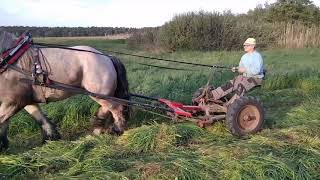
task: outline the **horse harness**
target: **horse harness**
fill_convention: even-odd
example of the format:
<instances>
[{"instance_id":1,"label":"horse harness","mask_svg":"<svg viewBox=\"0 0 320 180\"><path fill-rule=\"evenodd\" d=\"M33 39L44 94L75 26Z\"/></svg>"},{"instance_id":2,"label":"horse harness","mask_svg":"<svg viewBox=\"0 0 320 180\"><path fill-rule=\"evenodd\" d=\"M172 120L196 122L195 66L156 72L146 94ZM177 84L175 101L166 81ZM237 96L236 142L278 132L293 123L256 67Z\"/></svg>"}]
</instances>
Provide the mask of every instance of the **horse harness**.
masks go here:
<instances>
[{"instance_id":1,"label":"horse harness","mask_svg":"<svg viewBox=\"0 0 320 180\"><path fill-rule=\"evenodd\" d=\"M33 41L30 33L26 33L19 37L14 46L5 51L1 53L0 60L0 74L6 71L9 67L19 72L32 78L33 84L49 84L52 82L48 77L48 72L44 70L43 69L43 65L40 60L40 56L41 56L43 60L45 58L42 53L41 49L33 46ZM24 70L21 68L12 65L17 62L22 55L27 52L31 47L31 56L33 57L28 57L33 64L32 65L31 72Z\"/></svg>"},{"instance_id":2,"label":"horse harness","mask_svg":"<svg viewBox=\"0 0 320 180\"><path fill-rule=\"evenodd\" d=\"M100 94L90 92L78 87L74 87L63 83L52 80L48 77L48 70L46 63L46 57L42 54L41 48L52 47L38 43L33 43L31 35L29 33L25 33L17 40L14 46L5 51L1 53L0 58L0 74L4 72L9 68L27 76L28 78L23 78L19 79L20 82L25 83L32 85L54 89L56 90L67 91L71 93L87 95L98 98L111 100L122 104L127 105L143 107L153 107L153 106L123 99L118 98ZM33 64L32 65L31 72L13 65L25 54L29 49L31 56L28 57ZM51 46L54 48L65 49L88 52L105 56L112 57L112 55L109 55L86 50L77 49L64 47L57 47ZM42 97L43 102L47 102L43 89L42 90ZM42 59L43 65L41 62Z\"/></svg>"}]
</instances>

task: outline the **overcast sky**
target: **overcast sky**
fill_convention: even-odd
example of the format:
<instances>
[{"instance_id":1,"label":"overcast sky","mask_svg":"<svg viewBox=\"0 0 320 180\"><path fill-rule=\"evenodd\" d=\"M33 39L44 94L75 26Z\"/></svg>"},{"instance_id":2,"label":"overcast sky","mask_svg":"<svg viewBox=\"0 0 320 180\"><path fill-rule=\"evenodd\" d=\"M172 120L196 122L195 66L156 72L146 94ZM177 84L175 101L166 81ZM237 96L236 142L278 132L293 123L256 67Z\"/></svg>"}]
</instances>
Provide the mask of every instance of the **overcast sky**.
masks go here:
<instances>
[{"instance_id":1,"label":"overcast sky","mask_svg":"<svg viewBox=\"0 0 320 180\"><path fill-rule=\"evenodd\" d=\"M234 13L244 13L260 4L264 4L265 2L272 3L277 0L0 0L0 26L12 26L16 25L29 26L59 26L76 27L80 26L84 27L93 26L116 27L151 27L160 26L171 19L174 15L185 12L202 10L207 11L223 11L229 9ZM320 0L313 0L316 5L320 6Z\"/></svg>"}]
</instances>

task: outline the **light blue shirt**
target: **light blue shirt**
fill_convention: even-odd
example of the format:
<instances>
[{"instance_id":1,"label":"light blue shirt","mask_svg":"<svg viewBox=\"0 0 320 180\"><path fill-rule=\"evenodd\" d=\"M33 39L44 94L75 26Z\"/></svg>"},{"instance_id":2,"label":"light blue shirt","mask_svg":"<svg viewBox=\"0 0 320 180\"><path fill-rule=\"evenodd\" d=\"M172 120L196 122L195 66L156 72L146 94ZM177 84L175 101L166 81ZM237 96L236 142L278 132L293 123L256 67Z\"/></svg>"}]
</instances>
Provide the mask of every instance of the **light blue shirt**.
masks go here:
<instances>
[{"instance_id":1,"label":"light blue shirt","mask_svg":"<svg viewBox=\"0 0 320 180\"><path fill-rule=\"evenodd\" d=\"M256 51L255 51L251 53L247 53L242 56L239 65L239 67L243 67L247 70L246 71L243 75L246 77L250 77L263 78L264 76L264 68L263 61L262 57L260 53Z\"/></svg>"}]
</instances>

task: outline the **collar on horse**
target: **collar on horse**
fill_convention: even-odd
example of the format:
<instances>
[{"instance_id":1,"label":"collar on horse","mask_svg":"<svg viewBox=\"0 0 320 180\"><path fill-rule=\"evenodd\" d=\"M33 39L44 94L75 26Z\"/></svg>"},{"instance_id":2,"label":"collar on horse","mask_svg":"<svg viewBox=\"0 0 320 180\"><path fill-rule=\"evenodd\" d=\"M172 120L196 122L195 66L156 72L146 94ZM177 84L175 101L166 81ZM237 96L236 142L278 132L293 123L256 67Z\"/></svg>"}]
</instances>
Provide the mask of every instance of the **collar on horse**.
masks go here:
<instances>
[{"instance_id":1,"label":"collar on horse","mask_svg":"<svg viewBox=\"0 0 320 180\"><path fill-rule=\"evenodd\" d=\"M13 47L5 51L1 54L0 69L0 74L7 70L8 66L9 67L14 70L32 78L33 79L33 83L37 82L41 84L51 84L52 82L49 78L47 72L43 70L42 66L40 62L39 52L41 52L37 47L35 51L34 50L32 56L34 56L29 59L33 61L33 67L31 68L31 72L29 72L18 67L12 66L15 62L17 62L20 57L34 45L31 34L28 32L20 36Z\"/></svg>"},{"instance_id":2,"label":"collar on horse","mask_svg":"<svg viewBox=\"0 0 320 180\"><path fill-rule=\"evenodd\" d=\"M32 38L30 33L26 33L22 35L18 38L18 39L13 47L5 51L1 54L0 71L0 73L4 72L7 69L8 65L12 65L31 47L33 43Z\"/></svg>"}]
</instances>

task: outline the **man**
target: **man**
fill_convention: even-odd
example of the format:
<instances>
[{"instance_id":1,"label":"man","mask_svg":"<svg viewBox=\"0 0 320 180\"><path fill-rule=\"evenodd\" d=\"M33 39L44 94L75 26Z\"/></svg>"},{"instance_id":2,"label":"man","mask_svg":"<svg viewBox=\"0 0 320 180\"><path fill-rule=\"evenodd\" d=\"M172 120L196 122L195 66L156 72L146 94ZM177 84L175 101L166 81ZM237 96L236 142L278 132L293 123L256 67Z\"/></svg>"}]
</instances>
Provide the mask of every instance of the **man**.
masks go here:
<instances>
[{"instance_id":1,"label":"man","mask_svg":"<svg viewBox=\"0 0 320 180\"><path fill-rule=\"evenodd\" d=\"M253 38L249 38L244 42L243 46L246 53L246 54L243 55L239 64L239 68L234 67L232 70L234 73L238 68L238 72L243 74L246 77L253 77L262 79L264 76L264 72L263 61L262 57L259 52L256 51L256 40Z\"/></svg>"},{"instance_id":2,"label":"man","mask_svg":"<svg viewBox=\"0 0 320 180\"><path fill-rule=\"evenodd\" d=\"M217 100L231 93L235 92L234 96L230 99L229 103L232 103L236 99L243 95L247 92L253 88L262 84L262 80L264 76L264 70L263 61L262 57L259 52L256 51L256 40L253 38L249 38L244 42L243 46L246 53L242 57L238 67L233 67L232 70L234 72L238 71L241 75L236 77L223 86L219 87L215 90L211 90L209 97L215 100ZM201 97L195 99L196 102L200 102Z\"/></svg>"}]
</instances>

